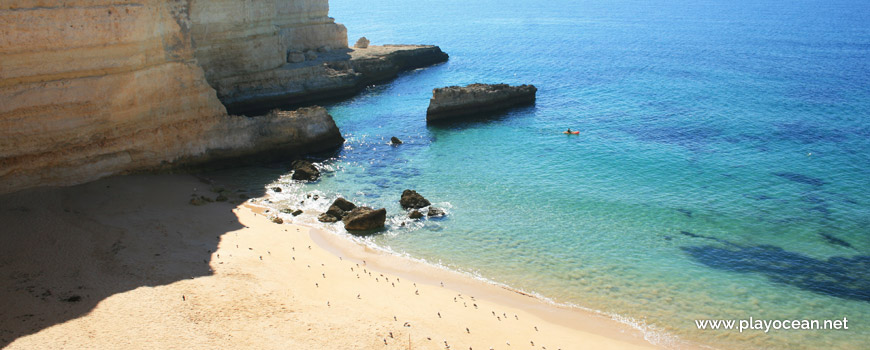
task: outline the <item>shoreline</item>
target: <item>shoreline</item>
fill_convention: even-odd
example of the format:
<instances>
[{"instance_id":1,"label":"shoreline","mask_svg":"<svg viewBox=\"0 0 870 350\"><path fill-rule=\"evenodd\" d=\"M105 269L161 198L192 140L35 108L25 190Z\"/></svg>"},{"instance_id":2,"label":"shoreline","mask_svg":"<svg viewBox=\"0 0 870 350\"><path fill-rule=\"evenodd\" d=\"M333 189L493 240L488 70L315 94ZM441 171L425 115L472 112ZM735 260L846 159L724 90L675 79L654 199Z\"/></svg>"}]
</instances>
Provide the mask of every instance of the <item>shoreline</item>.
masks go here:
<instances>
[{"instance_id":1,"label":"shoreline","mask_svg":"<svg viewBox=\"0 0 870 350\"><path fill-rule=\"evenodd\" d=\"M0 314L0 344L10 349L73 348L170 348L192 346L206 348L296 348L443 349L446 340L452 349L509 349L513 348L556 349L657 349L626 327L602 315L576 313L461 274L372 249L343 238L300 225L273 223L249 204L211 203L199 207L188 204L191 194L203 194L208 187L191 175L134 175L108 178L79 186L35 189L2 196L0 220L8 229L2 240L0 267L9 272L3 279L0 296L12 306Z\"/></svg>"},{"instance_id":2,"label":"shoreline","mask_svg":"<svg viewBox=\"0 0 870 350\"><path fill-rule=\"evenodd\" d=\"M375 270L438 288L443 282L443 287L465 295L474 296L479 300L486 300L501 306L521 309L545 321L581 332L596 334L615 340L642 347L658 348L662 345L654 344L645 339L643 332L624 323L619 322L603 313L592 310L569 306L546 300L544 296L535 295L483 278L479 278L444 267L371 247L352 241L333 233L301 224L298 225L308 228L311 239L320 247L338 257L347 258L355 262L365 262Z\"/></svg>"},{"instance_id":3,"label":"shoreline","mask_svg":"<svg viewBox=\"0 0 870 350\"><path fill-rule=\"evenodd\" d=\"M478 276L408 256L374 245L374 247L344 236L349 234L332 230L327 227L312 226L308 223L291 223L308 229L308 233L314 243L321 248L335 256L359 263L365 262L375 270L431 286L448 288L464 295L476 296L480 300L487 300L501 306L519 309L535 316L544 321L583 333L596 335L632 346L651 349L679 349L683 350L714 349L711 347L692 343L667 333L648 329L633 319L575 305L560 303L540 294L527 292L489 279L483 276ZM241 204L264 216L270 216L263 209L275 210L275 207L257 201ZM265 195L256 199L268 199L269 195ZM659 341L648 339L656 337Z\"/></svg>"}]
</instances>

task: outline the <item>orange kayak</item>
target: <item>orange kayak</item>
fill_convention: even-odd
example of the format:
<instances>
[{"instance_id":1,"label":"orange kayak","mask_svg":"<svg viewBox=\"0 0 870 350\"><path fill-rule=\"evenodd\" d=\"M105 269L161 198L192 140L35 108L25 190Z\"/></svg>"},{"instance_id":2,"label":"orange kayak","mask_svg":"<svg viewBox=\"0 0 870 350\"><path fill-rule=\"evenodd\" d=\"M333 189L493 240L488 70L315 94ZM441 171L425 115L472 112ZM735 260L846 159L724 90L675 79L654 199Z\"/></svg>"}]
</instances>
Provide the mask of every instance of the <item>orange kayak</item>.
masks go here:
<instances>
[{"instance_id":1,"label":"orange kayak","mask_svg":"<svg viewBox=\"0 0 870 350\"><path fill-rule=\"evenodd\" d=\"M577 131L573 131L569 133L570 132L565 131L565 132L562 133L565 134L578 134L581 132Z\"/></svg>"}]
</instances>

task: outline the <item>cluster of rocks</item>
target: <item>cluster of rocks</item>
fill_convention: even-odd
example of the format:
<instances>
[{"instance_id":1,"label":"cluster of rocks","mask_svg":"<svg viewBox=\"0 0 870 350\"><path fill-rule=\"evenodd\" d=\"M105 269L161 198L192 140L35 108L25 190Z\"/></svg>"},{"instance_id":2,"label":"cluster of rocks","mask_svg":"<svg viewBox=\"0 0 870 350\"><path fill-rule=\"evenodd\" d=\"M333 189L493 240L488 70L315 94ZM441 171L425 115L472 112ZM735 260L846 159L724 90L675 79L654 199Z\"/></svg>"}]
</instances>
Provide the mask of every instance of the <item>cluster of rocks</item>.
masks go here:
<instances>
[{"instance_id":1,"label":"cluster of rocks","mask_svg":"<svg viewBox=\"0 0 870 350\"><path fill-rule=\"evenodd\" d=\"M330 223L342 221L347 231L368 231L383 228L386 220L386 208L375 209L363 206L359 207L344 198L338 197L330 206L327 211L319 216L318 220L322 222Z\"/></svg>"},{"instance_id":2,"label":"cluster of rocks","mask_svg":"<svg viewBox=\"0 0 870 350\"><path fill-rule=\"evenodd\" d=\"M356 231L369 231L379 229L384 227L387 213L385 208L375 209L368 207L358 207L353 203L341 197L339 197L331 204L326 212L319 215L318 220L325 223L334 223L339 221L343 222L345 229L351 232ZM400 204L405 210L410 210L409 215L410 219L419 219L425 216L420 210L428 207L427 214L430 217L436 217L446 215L442 209L432 207L430 202L416 191L410 190L405 190L400 199Z\"/></svg>"},{"instance_id":3,"label":"cluster of rocks","mask_svg":"<svg viewBox=\"0 0 870 350\"><path fill-rule=\"evenodd\" d=\"M285 214L289 214L295 217L296 216L298 216L304 213L301 209L297 209L285 208L286 209L281 209L280 211Z\"/></svg>"},{"instance_id":4,"label":"cluster of rocks","mask_svg":"<svg viewBox=\"0 0 870 350\"><path fill-rule=\"evenodd\" d=\"M427 216L432 217L437 217L445 215L445 212L441 209L431 206L431 202L429 201L417 192L413 190L408 189L403 192L399 202L404 210L410 210L409 218L414 219L419 219L423 217L423 213L419 210L428 207Z\"/></svg>"}]
</instances>

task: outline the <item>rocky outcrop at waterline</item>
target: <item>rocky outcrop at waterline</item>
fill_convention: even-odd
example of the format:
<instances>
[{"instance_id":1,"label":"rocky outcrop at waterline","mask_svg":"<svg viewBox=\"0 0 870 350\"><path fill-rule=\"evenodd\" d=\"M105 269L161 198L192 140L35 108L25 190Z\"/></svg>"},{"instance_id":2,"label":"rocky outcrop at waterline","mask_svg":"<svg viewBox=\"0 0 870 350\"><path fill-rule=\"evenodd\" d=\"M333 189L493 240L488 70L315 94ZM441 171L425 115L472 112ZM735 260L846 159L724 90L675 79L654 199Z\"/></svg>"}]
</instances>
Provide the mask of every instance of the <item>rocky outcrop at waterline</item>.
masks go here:
<instances>
[{"instance_id":1,"label":"rocky outcrop at waterline","mask_svg":"<svg viewBox=\"0 0 870 350\"><path fill-rule=\"evenodd\" d=\"M353 203L339 196L330 206L327 211L319 216L318 221L326 223L332 223L342 221L347 231L365 231L383 228L385 224L386 216L386 209L382 208L377 210L369 207L358 207Z\"/></svg>"},{"instance_id":2,"label":"rocky outcrop at waterline","mask_svg":"<svg viewBox=\"0 0 870 350\"><path fill-rule=\"evenodd\" d=\"M319 221L328 223L335 222L342 220L347 214L347 213L356 208L356 205L349 201L341 197L339 197L333 202L325 213L321 214L318 218Z\"/></svg>"},{"instance_id":3,"label":"rocky outcrop at waterline","mask_svg":"<svg viewBox=\"0 0 870 350\"><path fill-rule=\"evenodd\" d=\"M291 165L293 172L291 177L293 180L312 181L317 180L320 176L320 171L310 161L304 160L296 160Z\"/></svg>"},{"instance_id":4,"label":"rocky outcrop at waterline","mask_svg":"<svg viewBox=\"0 0 870 350\"><path fill-rule=\"evenodd\" d=\"M534 103L537 89L532 85L511 86L506 84L471 84L465 87L455 86L434 89L427 112L427 122L435 122L490 113L517 106Z\"/></svg>"},{"instance_id":5,"label":"rocky outcrop at waterline","mask_svg":"<svg viewBox=\"0 0 870 350\"><path fill-rule=\"evenodd\" d=\"M349 231L368 231L382 228L385 226L386 214L386 208L376 209L365 207L358 207L347 213L347 215L342 220L345 226L345 229Z\"/></svg>"},{"instance_id":6,"label":"rocky outcrop at waterline","mask_svg":"<svg viewBox=\"0 0 870 350\"><path fill-rule=\"evenodd\" d=\"M236 114L259 114L272 109L309 105L317 102L352 96L371 84L393 79L402 71L419 68L446 61L449 57L436 46L418 45L389 45L379 46L371 45L364 48L353 48L327 49L317 52L316 57L301 59L298 52L288 54L287 58L294 57L292 61L288 61L268 70L211 79L209 81L216 89L220 100L226 105L229 112Z\"/></svg>"},{"instance_id":7,"label":"rocky outcrop at waterline","mask_svg":"<svg viewBox=\"0 0 870 350\"><path fill-rule=\"evenodd\" d=\"M403 209L416 209L423 208L431 204L428 200L414 190L406 189L402 194L400 200L400 204Z\"/></svg>"}]
</instances>

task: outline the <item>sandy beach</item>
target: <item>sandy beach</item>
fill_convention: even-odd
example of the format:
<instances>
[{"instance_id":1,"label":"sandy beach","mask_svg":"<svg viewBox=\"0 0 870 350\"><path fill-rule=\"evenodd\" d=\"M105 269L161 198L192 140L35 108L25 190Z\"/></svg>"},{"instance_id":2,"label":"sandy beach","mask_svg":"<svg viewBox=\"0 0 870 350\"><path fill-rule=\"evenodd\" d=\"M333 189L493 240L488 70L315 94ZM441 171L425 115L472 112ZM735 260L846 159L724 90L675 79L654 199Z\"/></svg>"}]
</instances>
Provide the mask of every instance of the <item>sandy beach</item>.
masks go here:
<instances>
[{"instance_id":1,"label":"sandy beach","mask_svg":"<svg viewBox=\"0 0 870 350\"><path fill-rule=\"evenodd\" d=\"M279 349L654 349L636 330L594 313L557 307L531 297L455 273L373 250L332 234L289 223L273 224L262 209L248 203L216 202L196 207L188 203L192 195L216 197L209 185L190 175L140 175L109 178L76 187L35 189L0 197L0 268L1 272L0 347L11 349L219 349L228 348Z\"/></svg>"}]
</instances>

